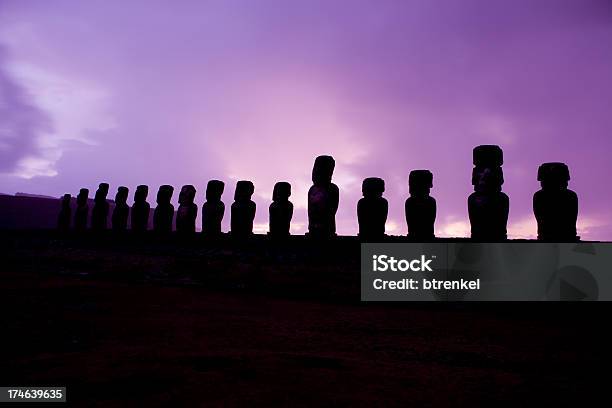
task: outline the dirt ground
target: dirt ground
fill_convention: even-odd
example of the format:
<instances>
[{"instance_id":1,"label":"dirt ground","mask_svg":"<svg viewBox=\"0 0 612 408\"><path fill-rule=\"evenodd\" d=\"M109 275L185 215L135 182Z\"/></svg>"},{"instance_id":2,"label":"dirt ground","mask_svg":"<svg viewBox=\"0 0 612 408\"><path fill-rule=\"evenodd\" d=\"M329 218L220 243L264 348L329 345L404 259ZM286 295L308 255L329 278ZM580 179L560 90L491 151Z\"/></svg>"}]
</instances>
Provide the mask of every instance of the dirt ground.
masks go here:
<instances>
[{"instance_id":1,"label":"dirt ground","mask_svg":"<svg viewBox=\"0 0 612 408\"><path fill-rule=\"evenodd\" d=\"M606 390L605 364L611 337L607 329L610 308L607 303L563 304L361 303L358 290L358 243L341 244L332 258L300 242L280 247L262 241L243 245L165 242L127 245L126 241L59 238L51 234L2 233L4 265L0 277L2 319L0 385L65 385L70 406L406 406L451 406L570 405L594 403L595 395Z\"/></svg>"}]
</instances>

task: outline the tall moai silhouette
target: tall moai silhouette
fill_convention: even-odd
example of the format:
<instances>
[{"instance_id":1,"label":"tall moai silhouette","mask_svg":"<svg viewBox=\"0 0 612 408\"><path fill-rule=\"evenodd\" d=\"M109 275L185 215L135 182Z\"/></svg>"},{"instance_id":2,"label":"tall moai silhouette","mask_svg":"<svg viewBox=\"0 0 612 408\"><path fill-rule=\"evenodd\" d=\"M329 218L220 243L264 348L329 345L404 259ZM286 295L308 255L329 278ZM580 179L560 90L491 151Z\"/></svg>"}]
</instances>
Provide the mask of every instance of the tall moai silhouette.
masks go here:
<instances>
[{"instance_id":1,"label":"tall moai silhouette","mask_svg":"<svg viewBox=\"0 0 612 408\"><path fill-rule=\"evenodd\" d=\"M483 145L473 148L473 163L472 182L475 192L468 197L468 209L471 226L471 238L479 241L502 241L507 239L507 224L509 209L509 197L501 191L504 180L502 167L503 163L503 151L498 145Z\"/></svg>"},{"instance_id":2,"label":"tall moai silhouette","mask_svg":"<svg viewBox=\"0 0 612 408\"><path fill-rule=\"evenodd\" d=\"M123 186L119 186L115 198L115 206L111 217L112 229L115 231L125 231L127 227L129 212L129 206L127 202L129 191L128 187Z\"/></svg>"},{"instance_id":3,"label":"tall moai silhouette","mask_svg":"<svg viewBox=\"0 0 612 408\"><path fill-rule=\"evenodd\" d=\"M179 205L176 217L176 229L178 233L185 234L191 234L195 233L195 224L198 210L198 206L194 202L196 194L196 188L192 185L183 185L179 194Z\"/></svg>"},{"instance_id":4,"label":"tall moai silhouette","mask_svg":"<svg viewBox=\"0 0 612 408\"><path fill-rule=\"evenodd\" d=\"M568 166L564 163L544 163L539 167L537 178L542 188L533 195L533 210L538 224L538 239L548 241L569 242L578 240L576 229L576 224L578 212L578 198L575 192L567 188L570 177Z\"/></svg>"},{"instance_id":5,"label":"tall moai silhouette","mask_svg":"<svg viewBox=\"0 0 612 408\"><path fill-rule=\"evenodd\" d=\"M335 162L332 156L318 156L315 160L312 173L312 179L313 183L308 192L308 219L309 223L308 227L310 236L314 237L323 238L331 237L336 235L336 231L335 216L338 208L339 200L339 189L332 181L333 172L335 167Z\"/></svg>"},{"instance_id":6,"label":"tall moai silhouette","mask_svg":"<svg viewBox=\"0 0 612 408\"><path fill-rule=\"evenodd\" d=\"M221 235L221 224L224 214L225 206L221 199L224 189L224 182L217 180L211 180L207 183L206 194L206 201L202 207L202 232L205 237L217 237Z\"/></svg>"},{"instance_id":7,"label":"tall moai silhouette","mask_svg":"<svg viewBox=\"0 0 612 408\"><path fill-rule=\"evenodd\" d=\"M77 207L75 211L74 224L74 228L81 231L87 229L88 212L89 214L88 198L89 190L85 188L81 188L78 195L76 199L77 203Z\"/></svg>"},{"instance_id":8,"label":"tall moai silhouette","mask_svg":"<svg viewBox=\"0 0 612 408\"><path fill-rule=\"evenodd\" d=\"M359 237L366 240L376 240L385 237L385 226L388 214L388 203L386 199L382 197L385 190L385 184L383 179L373 177L364 179L362 183L362 191L363 197L358 201L357 210L359 229Z\"/></svg>"},{"instance_id":9,"label":"tall moai silhouette","mask_svg":"<svg viewBox=\"0 0 612 408\"><path fill-rule=\"evenodd\" d=\"M289 199L291 192L291 185L287 182L277 182L274 187L273 192L273 201L269 207L269 234L273 237L286 237L290 235L290 225L293 213L293 205Z\"/></svg>"},{"instance_id":10,"label":"tall moai silhouette","mask_svg":"<svg viewBox=\"0 0 612 408\"><path fill-rule=\"evenodd\" d=\"M58 217L58 221L57 226L59 230L65 231L69 230L70 226L71 218L71 194L64 194L61 199L61 208Z\"/></svg>"},{"instance_id":11,"label":"tall moai silhouette","mask_svg":"<svg viewBox=\"0 0 612 408\"><path fill-rule=\"evenodd\" d=\"M174 207L171 203L171 199L174 191L174 187L170 185L163 185L159 187L156 201L157 205L154 211L153 225L156 232L163 233L168 233L172 231L172 223L174 215Z\"/></svg>"},{"instance_id":12,"label":"tall moai silhouette","mask_svg":"<svg viewBox=\"0 0 612 408\"><path fill-rule=\"evenodd\" d=\"M138 185L134 195L134 202L131 211L131 230L137 232L142 232L147 230L148 226L150 209L150 205L147 201L148 191L148 185Z\"/></svg>"},{"instance_id":13,"label":"tall moai silhouette","mask_svg":"<svg viewBox=\"0 0 612 408\"><path fill-rule=\"evenodd\" d=\"M92 210L91 221L91 225L92 229L97 230L105 230L107 227L107 222L109 210L109 205L107 201L107 197L109 189L109 183L100 183L98 188L95 194L94 201L94 205Z\"/></svg>"},{"instance_id":14,"label":"tall moai silhouette","mask_svg":"<svg viewBox=\"0 0 612 408\"><path fill-rule=\"evenodd\" d=\"M233 237L244 238L253 234L253 223L256 211L256 204L251 199L254 192L254 184L250 181L241 180L237 182L234 197L234 201L231 207L231 233Z\"/></svg>"},{"instance_id":15,"label":"tall moai silhouette","mask_svg":"<svg viewBox=\"0 0 612 408\"><path fill-rule=\"evenodd\" d=\"M424 241L434 239L434 225L436 217L437 208L436 199L430 196L430 191L433 186L433 174L428 170L412 170L409 175L409 192L410 196L405 202L405 214L408 231L408 237L415 240Z\"/></svg>"}]
</instances>

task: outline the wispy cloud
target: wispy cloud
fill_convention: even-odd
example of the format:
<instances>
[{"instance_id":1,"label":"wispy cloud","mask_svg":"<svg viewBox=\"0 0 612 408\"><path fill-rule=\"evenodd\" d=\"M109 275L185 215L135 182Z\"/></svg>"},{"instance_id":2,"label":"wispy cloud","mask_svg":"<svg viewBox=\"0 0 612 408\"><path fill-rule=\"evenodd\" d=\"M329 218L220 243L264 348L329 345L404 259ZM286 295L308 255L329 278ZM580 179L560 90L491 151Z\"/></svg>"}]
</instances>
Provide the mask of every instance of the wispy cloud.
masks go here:
<instances>
[{"instance_id":1,"label":"wispy cloud","mask_svg":"<svg viewBox=\"0 0 612 408\"><path fill-rule=\"evenodd\" d=\"M116 123L108 112L108 96L106 92L95 85L73 78L66 78L37 66L24 63L6 63L5 68L29 97L31 106L35 106L54 126L49 126L31 135L31 149L24 149L21 157L17 157L17 162L11 173L18 177L29 178L37 176L54 176L58 174L56 164L65 150L76 143L95 145L101 142L89 136L93 133L98 134L112 129Z\"/></svg>"},{"instance_id":2,"label":"wispy cloud","mask_svg":"<svg viewBox=\"0 0 612 408\"><path fill-rule=\"evenodd\" d=\"M41 109L35 103L32 97L18 80L12 77L6 66L6 50L0 45L0 173L19 174L19 169L30 164L41 166L40 158L44 153L44 146L38 141L41 135L53 129L51 118Z\"/></svg>"}]
</instances>

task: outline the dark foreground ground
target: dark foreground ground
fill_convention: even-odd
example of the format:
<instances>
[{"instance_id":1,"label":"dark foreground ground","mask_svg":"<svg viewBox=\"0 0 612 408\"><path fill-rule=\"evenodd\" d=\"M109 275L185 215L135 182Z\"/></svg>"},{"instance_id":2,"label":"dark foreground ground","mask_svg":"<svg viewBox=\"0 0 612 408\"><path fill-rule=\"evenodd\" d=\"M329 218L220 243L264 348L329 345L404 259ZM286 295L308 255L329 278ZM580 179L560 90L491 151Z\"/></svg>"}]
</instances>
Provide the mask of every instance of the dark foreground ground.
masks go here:
<instances>
[{"instance_id":1,"label":"dark foreground ground","mask_svg":"<svg viewBox=\"0 0 612 408\"><path fill-rule=\"evenodd\" d=\"M93 406L271 406L280 405L303 406L483 406L571 406L596 404L596 395L607 393L609 373L606 362L611 336L608 332L611 307L605 302L587 304L501 303L359 303L359 243L349 239L322 246L311 245L299 238L281 246L259 238L248 244L185 242L173 238L163 242L149 237L60 237L51 232L0 232L2 266L0 276L2 324L0 358L0 385L66 385L70 405Z\"/></svg>"}]
</instances>

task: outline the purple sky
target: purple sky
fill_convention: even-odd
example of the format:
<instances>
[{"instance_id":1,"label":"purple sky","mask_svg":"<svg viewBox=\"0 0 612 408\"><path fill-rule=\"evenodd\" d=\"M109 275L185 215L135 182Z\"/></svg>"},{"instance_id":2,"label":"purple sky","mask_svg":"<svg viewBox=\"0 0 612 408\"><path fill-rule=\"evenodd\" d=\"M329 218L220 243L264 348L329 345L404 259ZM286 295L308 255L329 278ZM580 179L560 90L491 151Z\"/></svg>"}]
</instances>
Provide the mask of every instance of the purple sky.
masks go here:
<instances>
[{"instance_id":1,"label":"purple sky","mask_svg":"<svg viewBox=\"0 0 612 408\"><path fill-rule=\"evenodd\" d=\"M501 144L505 153L505 189L511 200L509 232L512 237L533 237L536 231L531 208L531 195L540 187L535 177L539 163L564 160L571 168L571 187L580 197L579 231L583 238L612 240L612 159L612 3L608 0L452 0L344 1L319 0L118 1L0 0L0 192L11 193L20 191L58 196L87 186L93 192L99 181L111 182L111 199L119 184L130 187L130 203L135 185L150 184L152 204L159 184L194 184L198 190L197 203L202 204L206 181L214 177L226 181L225 203L231 204L236 179L250 179L256 184L256 231L267 230L267 211L274 182L284 180L292 183L295 210L292 233L304 233L306 221L306 194L315 155L332 154L336 159L335 183L340 186L339 233L352 235L357 231L356 210L363 177L377 176L386 179L390 213L387 229L390 234L406 234L403 205L408 193L407 176L411 169L428 168L434 172L433 196L438 200L437 236L468 235L466 199L471 192L471 149L478 144Z\"/></svg>"}]
</instances>

